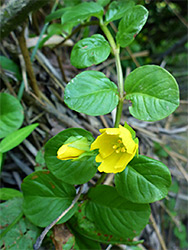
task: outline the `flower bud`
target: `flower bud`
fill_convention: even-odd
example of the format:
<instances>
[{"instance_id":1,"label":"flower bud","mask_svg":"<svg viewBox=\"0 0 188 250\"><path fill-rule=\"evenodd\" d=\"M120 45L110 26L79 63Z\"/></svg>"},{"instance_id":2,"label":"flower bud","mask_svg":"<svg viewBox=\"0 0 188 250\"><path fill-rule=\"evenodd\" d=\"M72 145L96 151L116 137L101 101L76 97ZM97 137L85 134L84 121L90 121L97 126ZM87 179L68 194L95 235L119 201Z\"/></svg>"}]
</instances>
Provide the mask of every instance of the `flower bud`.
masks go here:
<instances>
[{"instance_id":1,"label":"flower bud","mask_svg":"<svg viewBox=\"0 0 188 250\"><path fill-rule=\"evenodd\" d=\"M72 136L67 140L66 140L62 146L58 149L57 154L57 158L61 160L65 160L76 159L82 154L85 152L90 150L89 148L89 144L87 138L82 136Z\"/></svg>"}]
</instances>

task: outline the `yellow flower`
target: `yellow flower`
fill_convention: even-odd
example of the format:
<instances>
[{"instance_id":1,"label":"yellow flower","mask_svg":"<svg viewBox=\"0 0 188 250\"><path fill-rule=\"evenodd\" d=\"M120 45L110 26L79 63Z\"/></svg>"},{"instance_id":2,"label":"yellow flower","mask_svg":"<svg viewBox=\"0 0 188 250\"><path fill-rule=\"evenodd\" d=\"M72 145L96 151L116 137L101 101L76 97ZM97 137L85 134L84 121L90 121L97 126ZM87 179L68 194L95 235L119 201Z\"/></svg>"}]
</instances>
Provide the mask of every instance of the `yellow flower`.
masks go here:
<instances>
[{"instance_id":1,"label":"yellow flower","mask_svg":"<svg viewBox=\"0 0 188 250\"><path fill-rule=\"evenodd\" d=\"M99 137L98 135L97 139L91 144L91 150L98 149L99 149L99 153L96 157L96 162L101 162L101 163L98 168L99 172L114 173L122 172L135 155L138 149L138 139L133 139L130 131L126 128L120 125L119 124L119 128L110 128L102 129L98 130L102 133Z\"/></svg>"},{"instance_id":2,"label":"yellow flower","mask_svg":"<svg viewBox=\"0 0 188 250\"><path fill-rule=\"evenodd\" d=\"M78 136L74 137L73 136L66 140L65 143L58 149L57 154L57 158L61 160L65 160L76 159L82 154L87 151L89 151L89 145L87 139L88 138Z\"/></svg>"}]
</instances>

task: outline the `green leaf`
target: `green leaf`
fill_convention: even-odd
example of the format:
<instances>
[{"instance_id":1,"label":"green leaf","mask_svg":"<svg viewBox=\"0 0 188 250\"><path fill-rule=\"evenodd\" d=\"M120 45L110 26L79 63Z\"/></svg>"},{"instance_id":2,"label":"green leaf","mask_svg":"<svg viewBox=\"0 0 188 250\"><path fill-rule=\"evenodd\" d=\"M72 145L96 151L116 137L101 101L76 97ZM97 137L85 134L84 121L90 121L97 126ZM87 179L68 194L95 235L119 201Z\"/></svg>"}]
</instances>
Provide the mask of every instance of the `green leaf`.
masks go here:
<instances>
[{"instance_id":1,"label":"green leaf","mask_svg":"<svg viewBox=\"0 0 188 250\"><path fill-rule=\"evenodd\" d=\"M97 3L103 7L110 3L110 0L97 0Z\"/></svg>"},{"instance_id":2,"label":"green leaf","mask_svg":"<svg viewBox=\"0 0 188 250\"><path fill-rule=\"evenodd\" d=\"M71 55L71 64L76 67L79 68L84 68L89 67L93 65L96 65L106 60L110 54L111 48L109 44L102 35L98 34L96 34L88 38L83 39L76 43L72 50Z\"/></svg>"},{"instance_id":3,"label":"green leaf","mask_svg":"<svg viewBox=\"0 0 188 250\"><path fill-rule=\"evenodd\" d=\"M29 220L35 225L41 227L45 227L53 221L66 209L70 206L76 194L74 186L65 183L59 180L48 171L38 171L31 174L25 178L22 184L22 189L24 197L24 201L23 205L24 213ZM57 224L63 223L70 219L70 218L74 213L76 209L77 205L75 205Z\"/></svg>"},{"instance_id":4,"label":"green leaf","mask_svg":"<svg viewBox=\"0 0 188 250\"><path fill-rule=\"evenodd\" d=\"M39 229L28 221L26 218L22 218L23 214L22 209L22 199L18 198L17 198L10 200L1 204L0 203L1 213L1 236L0 245L4 247L1 249L26 249L31 250L33 249L33 245L37 238L39 234Z\"/></svg>"},{"instance_id":5,"label":"green leaf","mask_svg":"<svg viewBox=\"0 0 188 250\"><path fill-rule=\"evenodd\" d=\"M133 7L135 5L134 1L128 0L123 0L121 1L115 1L111 2L107 11L105 15L105 24L109 24L108 23L118 19L122 18L127 11L131 11L129 9Z\"/></svg>"},{"instance_id":6,"label":"green leaf","mask_svg":"<svg viewBox=\"0 0 188 250\"><path fill-rule=\"evenodd\" d=\"M141 232L148 222L150 214L150 208L148 204L139 204L133 203L122 197L118 193L114 187L102 185L95 188L91 189L88 195L89 201L86 205L86 216L97 225L97 228L105 232L109 235L113 235L125 239L129 238L132 239Z\"/></svg>"},{"instance_id":7,"label":"green leaf","mask_svg":"<svg viewBox=\"0 0 188 250\"><path fill-rule=\"evenodd\" d=\"M18 65L13 61L10 59L4 56L0 56L0 66L5 70L7 70L13 73L14 73L15 77L19 80L23 79L22 78Z\"/></svg>"},{"instance_id":8,"label":"green leaf","mask_svg":"<svg viewBox=\"0 0 188 250\"><path fill-rule=\"evenodd\" d=\"M71 7L76 5L80 3L82 1L80 0L70 0L72 1L68 0L64 0L63 3L64 1L65 6L71 6Z\"/></svg>"},{"instance_id":9,"label":"green leaf","mask_svg":"<svg viewBox=\"0 0 188 250\"><path fill-rule=\"evenodd\" d=\"M78 234L88 238L88 239L97 241L102 243L111 244L118 244L135 245L140 243L143 241L133 241L129 238L125 238L123 233L124 231L121 232L121 236L118 236L113 233L112 233L106 228L103 230L100 229L95 221L91 221L88 217L88 211L86 211L89 201L85 201L84 203L80 204L77 211L71 219L69 220L68 225L73 231L73 233L77 232ZM102 218L102 221L106 220L110 219L105 216L103 220ZM104 215L102 211L102 216ZM110 221L107 222L110 223ZM97 246L96 249L98 249Z\"/></svg>"},{"instance_id":10,"label":"green leaf","mask_svg":"<svg viewBox=\"0 0 188 250\"><path fill-rule=\"evenodd\" d=\"M81 136L86 137L90 145L94 140L94 139L90 132L84 130L79 128L72 128L64 130L51 139L49 140L45 146L45 155L44 155L47 166L50 171L58 178L67 183L74 184L72 185L78 184L82 184L88 182L95 174L97 170L97 168L95 160L95 154L94 156L92 151L91 153L93 154L83 156L77 160L71 161L73 160L61 160L57 159L57 152L60 147L72 136Z\"/></svg>"},{"instance_id":11,"label":"green leaf","mask_svg":"<svg viewBox=\"0 0 188 250\"><path fill-rule=\"evenodd\" d=\"M15 189L9 188L0 188L0 200L7 200L12 199L16 197L23 197L23 194L19 191Z\"/></svg>"},{"instance_id":12,"label":"green leaf","mask_svg":"<svg viewBox=\"0 0 188 250\"><path fill-rule=\"evenodd\" d=\"M96 71L84 71L71 80L69 84L66 86L65 91L64 100L68 107L78 112L79 112L94 116L102 115L106 114L110 112L117 106L119 98L118 97L118 93L117 86L106 77L103 73Z\"/></svg>"},{"instance_id":13,"label":"green leaf","mask_svg":"<svg viewBox=\"0 0 188 250\"><path fill-rule=\"evenodd\" d=\"M6 136L10 133L16 130L22 125L24 117L23 110L23 109L19 101L13 96L6 93L0 93L0 129L0 138L2 138Z\"/></svg>"},{"instance_id":14,"label":"green leaf","mask_svg":"<svg viewBox=\"0 0 188 250\"><path fill-rule=\"evenodd\" d=\"M152 159L148 157L139 155L140 156L136 157L131 161L123 172L119 173L115 176L115 182L116 188L119 194L123 197L127 199L132 202L139 203L151 203L164 198L168 193L169 188L171 184L171 175L169 170L167 166L165 166L162 162Z\"/></svg>"},{"instance_id":15,"label":"green leaf","mask_svg":"<svg viewBox=\"0 0 188 250\"><path fill-rule=\"evenodd\" d=\"M44 157L44 148L41 148L37 153L35 160L36 164L35 167L35 171L42 170L44 170L45 169L46 165Z\"/></svg>"},{"instance_id":16,"label":"green leaf","mask_svg":"<svg viewBox=\"0 0 188 250\"><path fill-rule=\"evenodd\" d=\"M57 35L62 34L63 30L63 25L59 23L53 23L50 25L49 26L47 30L48 34L51 35L55 35L56 34Z\"/></svg>"},{"instance_id":17,"label":"green leaf","mask_svg":"<svg viewBox=\"0 0 188 250\"><path fill-rule=\"evenodd\" d=\"M0 152L3 153L7 152L8 151L19 145L25 138L29 136L32 132L38 125L38 123L36 123L31 125L30 125L13 132L4 138L0 143Z\"/></svg>"},{"instance_id":18,"label":"green leaf","mask_svg":"<svg viewBox=\"0 0 188 250\"><path fill-rule=\"evenodd\" d=\"M52 13L51 13L47 16L45 18L45 23L47 23L55 19L57 19L61 18L63 14L67 11L72 9L72 7L65 7L67 8L62 8L57 10Z\"/></svg>"},{"instance_id":19,"label":"green leaf","mask_svg":"<svg viewBox=\"0 0 188 250\"><path fill-rule=\"evenodd\" d=\"M140 120L149 121L155 121L160 120L166 117L176 110L179 104L179 91L178 86L175 79L169 72L162 68L158 66L154 65L146 65L136 69L127 76L125 83L126 99L131 101L132 105L129 109L130 113L136 118Z\"/></svg>"},{"instance_id":20,"label":"green leaf","mask_svg":"<svg viewBox=\"0 0 188 250\"><path fill-rule=\"evenodd\" d=\"M93 240L87 238L77 232L72 228L73 229L71 229L75 237L75 241L76 245L78 248L78 249L83 250L83 249L96 250L101 250L101 248L99 242L97 242ZM64 248L62 249L64 250Z\"/></svg>"},{"instance_id":21,"label":"green leaf","mask_svg":"<svg viewBox=\"0 0 188 250\"><path fill-rule=\"evenodd\" d=\"M9 230L6 229L8 228L12 228L10 227L17 218L21 218L23 214L22 209L23 199L21 198L15 198L0 204L1 214L2 215L1 218L0 236L1 239L5 234L6 231L6 234ZM21 213L21 217L20 215Z\"/></svg>"},{"instance_id":22,"label":"green leaf","mask_svg":"<svg viewBox=\"0 0 188 250\"><path fill-rule=\"evenodd\" d=\"M38 171L31 174L25 178L22 184L22 189L24 197L24 201L23 205L24 213L29 220L35 225L41 227L45 227L53 221L66 209L70 206L76 194L75 189L72 185L67 184L59 180L48 171ZM66 222L73 215L75 211L77 206L75 205L58 223L58 224Z\"/></svg>"},{"instance_id":23,"label":"green leaf","mask_svg":"<svg viewBox=\"0 0 188 250\"><path fill-rule=\"evenodd\" d=\"M129 45L129 44L133 42L134 38L140 31L146 22L146 21L148 17L148 13L147 9L140 5L137 5L132 8L128 9L123 18L120 22L118 27L118 31L116 37L117 42L121 47L125 47Z\"/></svg>"},{"instance_id":24,"label":"green leaf","mask_svg":"<svg viewBox=\"0 0 188 250\"><path fill-rule=\"evenodd\" d=\"M78 22L80 23L85 20L91 17L92 16L100 18L103 14L103 8L98 4L94 2L84 2L82 3L77 5L66 11L62 16L61 20L62 24L73 22Z\"/></svg>"}]
</instances>

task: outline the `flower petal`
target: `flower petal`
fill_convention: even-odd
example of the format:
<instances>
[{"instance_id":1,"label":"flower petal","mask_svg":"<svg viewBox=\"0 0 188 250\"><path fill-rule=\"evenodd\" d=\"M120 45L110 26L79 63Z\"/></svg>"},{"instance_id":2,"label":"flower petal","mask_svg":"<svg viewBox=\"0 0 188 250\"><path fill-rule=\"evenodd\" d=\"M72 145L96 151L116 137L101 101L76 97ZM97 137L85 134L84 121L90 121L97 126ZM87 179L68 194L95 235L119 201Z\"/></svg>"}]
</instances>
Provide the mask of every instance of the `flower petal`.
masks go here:
<instances>
[{"instance_id":1,"label":"flower petal","mask_svg":"<svg viewBox=\"0 0 188 250\"><path fill-rule=\"evenodd\" d=\"M115 168L116 164L119 159L119 154L118 154L114 152L113 154L112 154L108 157L104 159L98 168L99 171L102 172L111 173L115 173L123 171L123 169L124 169L126 165L123 163L121 167L120 166L119 164L118 168Z\"/></svg>"},{"instance_id":2,"label":"flower petal","mask_svg":"<svg viewBox=\"0 0 188 250\"><path fill-rule=\"evenodd\" d=\"M105 133L109 135L119 135L120 133L119 128L104 128L106 129L102 129L98 130L102 133Z\"/></svg>"},{"instance_id":3,"label":"flower petal","mask_svg":"<svg viewBox=\"0 0 188 250\"><path fill-rule=\"evenodd\" d=\"M126 167L128 164L133 158L136 152L136 150L134 154L129 154L126 152L127 153L122 153L120 157L116 163L117 164L113 167L116 169L122 169L122 165L124 167Z\"/></svg>"},{"instance_id":4,"label":"flower petal","mask_svg":"<svg viewBox=\"0 0 188 250\"><path fill-rule=\"evenodd\" d=\"M113 135L111 136L110 136L105 133L104 133L100 135L96 138L96 139L91 145L91 150L95 149L99 149L99 152L103 158L107 157L113 153L114 151L113 146L116 142L118 137Z\"/></svg>"},{"instance_id":5,"label":"flower petal","mask_svg":"<svg viewBox=\"0 0 188 250\"><path fill-rule=\"evenodd\" d=\"M132 136L130 132L130 131L123 127L124 126L119 125L120 134L119 136L122 140L123 143L127 150L127 153L132 154L134 153L136 144L135 143L133 139L132 140Z\"/></svg>"}]
</instances>

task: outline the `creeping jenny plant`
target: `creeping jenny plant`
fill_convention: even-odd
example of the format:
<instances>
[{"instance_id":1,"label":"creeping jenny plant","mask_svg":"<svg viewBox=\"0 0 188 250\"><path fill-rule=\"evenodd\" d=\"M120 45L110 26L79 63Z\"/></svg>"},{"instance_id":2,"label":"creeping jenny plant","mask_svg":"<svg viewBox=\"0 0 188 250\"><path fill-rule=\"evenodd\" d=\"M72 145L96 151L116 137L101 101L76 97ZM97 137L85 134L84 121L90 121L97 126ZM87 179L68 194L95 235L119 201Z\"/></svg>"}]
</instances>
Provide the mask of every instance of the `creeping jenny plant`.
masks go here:
<instances>
[{"instance_id":1,"label":"creeping jenny plant","mask_svg":"<svg viewBox=\"0 0 188 250\"><path fill-rule=\"evenodd\" d=\"M110 53L115 59L117 78L116 84L103 73L93 70L86 70L78 74L67 84L64 94L64 102L71 109L84 114L96 116L109 113L116 109L116 115L113 128L100 128L101 134L96 138L89 132L80 128L67 128L49 140L45 146L45 162L48 169L34 172L23 181L22 188L24 197L23 210L26 217L36 226L45 227L55 220L55 221L48 229L56 223L66 223L74 238L75 249L87 249L88 244L92 248L101 249L100 243L133 245L140 243L133 240L136 235L137 237L149 221L150 211L149 203L162 199L167 195L171 180L169 168L159 161L138 154L138 141L134 130L126 123L121 125L120 120L125 99L131 102L129 109L131 115L140 120L147 121L158 121L170 115L179 105L179 92L177 83L173 76L164 69L156 65L145 65L134 70L125 78L122 68L120 57L120 51L133 42L136 36L142 29L148 17L148 12L146 8L140 5L136 5L134 1L121 0L121 1L86 1L70 8L66 8L62 11L61 24L62 30L65 29L64 35L71 32L74 27L80 24L84 26L89 25L91 17L95 17L100 28L100 33L83 39L73 46L71 57L71 62L75 67L84 69L92 65L96 65L106 60ZM97 182L90 188L81 196L81 189L76 197L76 186L90 181L93 177L98 178ZM114 186L101 185L108 173L115 173L115 181ZM117 33L113 35L109 28L109 23L118 20ZM40 246L37 242L35 249Z\"/></svg>"}]
</instances>

